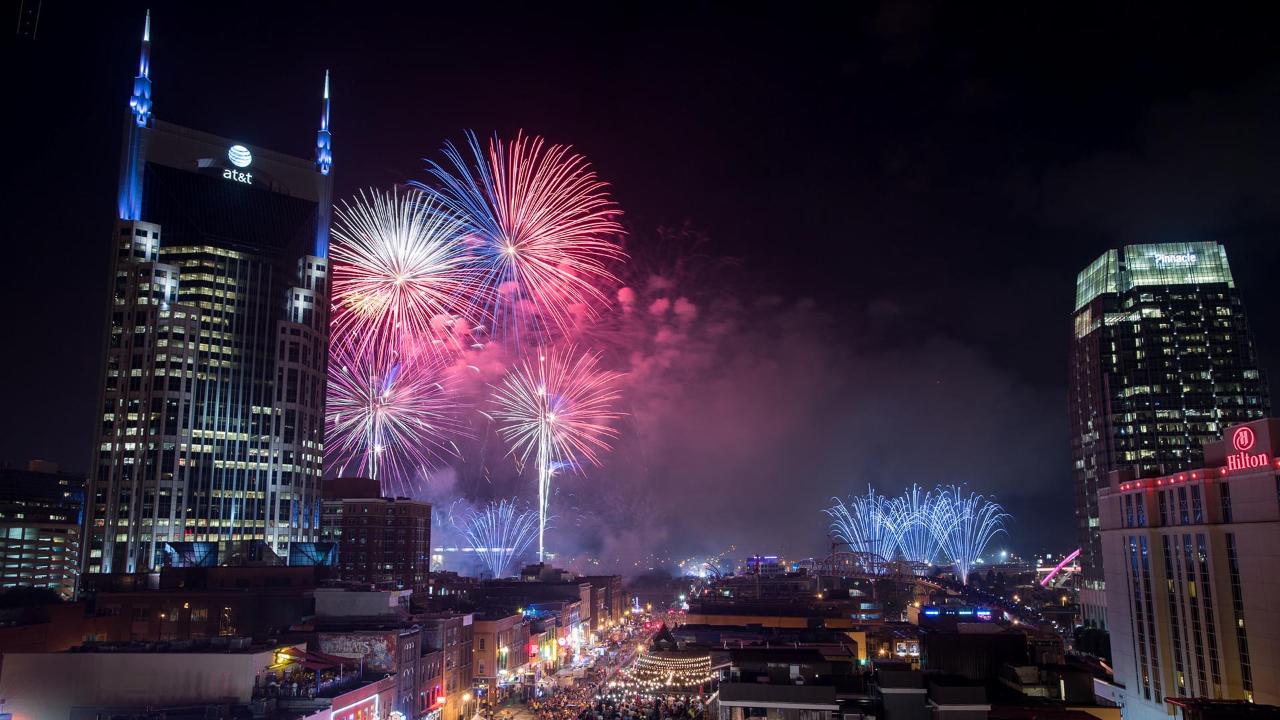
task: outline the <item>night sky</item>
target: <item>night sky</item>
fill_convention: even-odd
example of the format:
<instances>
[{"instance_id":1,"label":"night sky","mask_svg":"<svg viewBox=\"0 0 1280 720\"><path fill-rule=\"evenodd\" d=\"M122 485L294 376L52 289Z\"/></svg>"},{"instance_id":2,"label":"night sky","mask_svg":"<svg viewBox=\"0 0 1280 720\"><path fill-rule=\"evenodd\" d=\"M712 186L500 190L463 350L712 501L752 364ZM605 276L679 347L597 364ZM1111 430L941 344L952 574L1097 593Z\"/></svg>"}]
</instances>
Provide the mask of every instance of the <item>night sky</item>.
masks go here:
<instances>
[{"instance_id":1,"label":"night sky","mask_svg":"<svg viewBox=\"0 0 1280 720\"><path fill-rule=\"evenodd\" d=\"M733 272L703 272L688 293L728 334L690 339L675 371L653 378L629 408L647 435L623 441L609 469L566 482L561 528L583 528L582 549L605 557L713 551L735 542L741 550L812 552L822 544L822 503L873 482L889 493L911 483L962 482L999 498L1014 514L1012 547L1064 551L1074 547L1066 409L1067 344L1076 272L1105 249L1130 242L1222 240L1245 299L1265 373L1280 378L1280 296L1272 285L1280 260L1280 65L1272 17L1146 7L861 3L843 14L784 3L769 14L648 4L629 7L422 3L410 14L360 4L152 4L154 108L157 118L310 158L324 69L332 69L336 196L424 177L422 160L467 128L510 135L520 129L575 146L610 184L641 258L661 226L704 235L709 255L734 259ZM44 1L37 40L7 43L9 167L3 228L8 267L2 289L8 324L0 460L14 464L37 456L83 472L90 462L122 123L136 67L144 4ZM472 479L440 480L434 496L486 494Z\"/></svg>"}]
</instances>

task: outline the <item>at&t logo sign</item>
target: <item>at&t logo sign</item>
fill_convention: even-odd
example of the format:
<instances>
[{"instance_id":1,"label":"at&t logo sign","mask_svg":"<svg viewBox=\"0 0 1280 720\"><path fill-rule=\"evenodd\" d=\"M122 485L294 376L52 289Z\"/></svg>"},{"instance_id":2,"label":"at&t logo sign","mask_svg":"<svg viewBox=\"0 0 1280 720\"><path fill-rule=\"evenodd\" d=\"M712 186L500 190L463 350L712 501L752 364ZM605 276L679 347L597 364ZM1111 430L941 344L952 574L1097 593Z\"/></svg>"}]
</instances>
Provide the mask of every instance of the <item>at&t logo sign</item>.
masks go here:
<instances>
[{"instance_id":1,"label":"at&t logo sign","mask_svg":"<svg viewBox=\"0 0 1280 720\"><path fill-rule=\"evenodd\" d=\"M252 153L243 145L233 145L228 149L227 156L230 163L237 168L243 169L249 167L252 162ZM223 178L247 184L252 184L253 173L231 168L226 168L223 173Z\"/></svg>"},{"instance_id":2,"label":"at&t logo sign","mask_svg":"<svg viewBox=\"0 0 1280 720\"><path fill-rule=\"evenodd\" d=\"M1254 453L1250 452L1256 446L1256 435L1250 427L1244 426L1235 429L1232 433L1231 438L1232 446L1238 452L1227 457L1227 471L1234 471L1258 468L1268 465L1269 459L1267 453L1263 452Z\"/></svg>"}]
</instances>

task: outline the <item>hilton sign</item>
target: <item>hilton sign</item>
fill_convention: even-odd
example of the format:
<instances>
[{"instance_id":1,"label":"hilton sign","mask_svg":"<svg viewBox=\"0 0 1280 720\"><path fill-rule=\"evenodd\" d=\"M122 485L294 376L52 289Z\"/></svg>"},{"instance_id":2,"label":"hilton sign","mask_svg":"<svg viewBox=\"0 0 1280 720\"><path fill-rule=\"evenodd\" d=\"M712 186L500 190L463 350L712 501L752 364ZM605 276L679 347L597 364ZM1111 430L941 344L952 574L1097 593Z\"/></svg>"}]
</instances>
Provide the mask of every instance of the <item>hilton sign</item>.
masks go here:
<instances>
[{"instance_id":1,"label":"hilton sign","mask_svg":"<svg viewBox=\"0 0 1280 720\"><path fill-rule=\"evenodd\" d=\"M1231 436L1232 447L1236 450L1235 454L1226 456L1227 468L1230 472L1259 468L1268 465L1270 458L1266 452L1251 452L1256 444L1256 436L1252 429L1246 425L1235 429Z\"/></svg>"}]
</instances>

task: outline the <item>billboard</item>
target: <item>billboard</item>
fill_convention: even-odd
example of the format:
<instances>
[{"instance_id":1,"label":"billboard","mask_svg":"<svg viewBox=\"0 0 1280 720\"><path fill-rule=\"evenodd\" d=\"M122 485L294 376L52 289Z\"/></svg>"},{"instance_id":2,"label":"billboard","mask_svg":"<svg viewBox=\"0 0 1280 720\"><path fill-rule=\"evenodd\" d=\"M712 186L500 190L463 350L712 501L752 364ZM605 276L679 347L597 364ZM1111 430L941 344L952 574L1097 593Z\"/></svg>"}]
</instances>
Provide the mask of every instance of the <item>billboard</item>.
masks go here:
<instances>
[{"instance_id":1,"label":"billboard","mask_svg":"<svg viewBox=\"0 0 1280 720\"><path fill-rule=\"evenodd\" d=\"M397 671L396 664L397 632L347 632L345 633L319 633L319 651L329 654L363 660L365 670L381 673L393 673Z\"/></svg>"}]
</instances>

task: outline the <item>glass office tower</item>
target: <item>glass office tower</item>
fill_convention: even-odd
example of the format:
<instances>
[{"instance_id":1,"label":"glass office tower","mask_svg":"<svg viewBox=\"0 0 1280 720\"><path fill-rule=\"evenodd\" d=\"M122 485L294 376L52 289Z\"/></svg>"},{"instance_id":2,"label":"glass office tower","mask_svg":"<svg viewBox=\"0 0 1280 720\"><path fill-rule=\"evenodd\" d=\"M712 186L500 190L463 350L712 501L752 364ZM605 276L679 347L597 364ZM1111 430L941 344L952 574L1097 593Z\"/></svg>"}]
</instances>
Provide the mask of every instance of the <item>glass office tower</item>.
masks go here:
<instances>
[{"instance_id":1,"label":"glass office tower","mask_svg":"<svg viewBox=\"0 0 1280 720\"><path fill-rule=\"evenodd\" d=\"M290 544L318 540L328 330L328 242L332 160L328 124L328 78L314 159L302 159L156 120L152 114L150 70L150 19L148 15L140 64L126 122L113 257L100 422L87 504L85 568L86 572L145 572L168 558L197 556L205 563L232 554L231 544L258 543L287 558Z\"/></svg>"},{"instance_id":2,"label":"glass office tower","mask_svg":"<svg viewBox=\"0 0 1280 720\"><path fill-rule=\"evenodd\" d=\"M1136 245L1107 251L1078 275L1072 327L1069 406L1076 511L1082 554L1081 600L1086 619L1105 627L1105 596L1099 526L1098 489L1107 486L1109 471L1126 469L1143 478L1200 466L1203 446L1220 439L1223 428L1266 416L1270 412L1267 385L1262 377L1240 294L1235 287L1224 247L1212 242Z\"/></svg>"}]
</instances>

